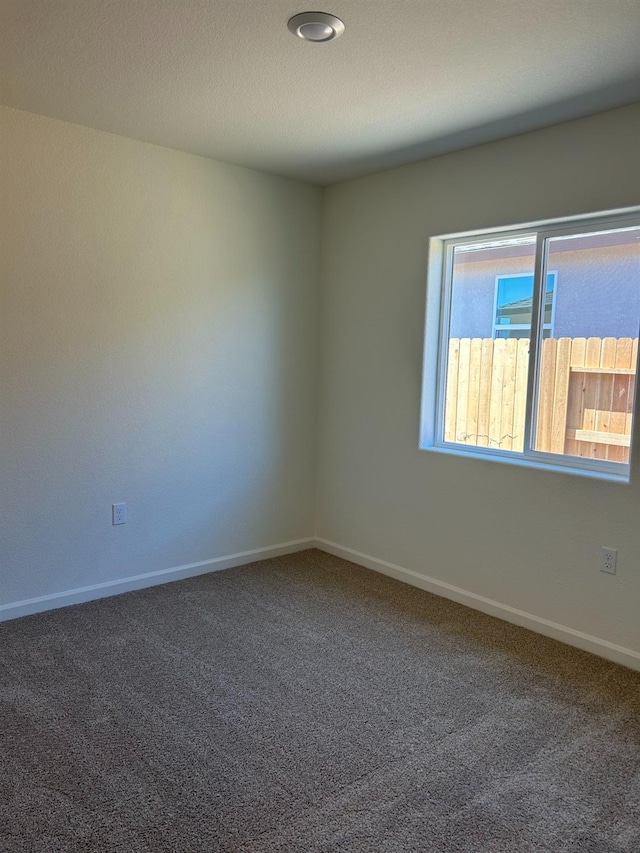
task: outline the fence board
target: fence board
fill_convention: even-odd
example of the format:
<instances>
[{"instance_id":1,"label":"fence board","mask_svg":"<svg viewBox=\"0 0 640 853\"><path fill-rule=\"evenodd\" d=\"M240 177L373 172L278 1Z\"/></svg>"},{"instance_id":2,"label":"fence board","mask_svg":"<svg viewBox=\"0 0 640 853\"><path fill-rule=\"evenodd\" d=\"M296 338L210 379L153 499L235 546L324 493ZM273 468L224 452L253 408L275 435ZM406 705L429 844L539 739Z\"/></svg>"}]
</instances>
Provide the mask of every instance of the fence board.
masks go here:
<instances>
[{"instance_id":1,"label":"fence board","mask_svg":"<svg viewBox=\"0 0 640 853\"><path fill-rule=\"evenodd\" d=\"M481 350L481 363L479 393L477 433L478 433L477 444L485 447L489 445L489 431L490 405L493 368L493 359L494 343L493 339L483 339Z\"/></svg>"},{"instance_id":2,"label":"fence board","mask_svg":"<svg viewBox=\"0 0 640 853\"><path fill-rule=\"evenodd\" d=\"M555 379L555 363L557 347L557 339L550 338L542 341L542 354L538 394L538 409L535 446L536 450L551 452L551 436Z\"/></svg>"},{"instance_id":3,"label":"fence board","mask_svg":"<svg viewBox=\"0 0 640 853\"><path fill-rule=\"evenodd\" d=\"M457 395L458 383L459 349L460 341L456 338L451 338L449 342L449 348L447 366L447 377L445 393L445 412L444 435L445 440L452 442L457 440L455 434L455 428L457 413Z\"/></svg>"},{"instance_id":4,"label":"fence board","mask_svg":"<svg viewBox=\"0 0 640 853\"><path fill-rule=\"evenodd\" d=\"M610 433L611 425L611 413L613 406L613 373L601 373L600 378L600 385L595 414L595 426L596 432ZM601 348L600 365L601 369L614 369L615 363L617 340L612 337L607 337L602 340ZM606 443L598 446L597 458L609 458L609 449Z\"/></svg>"},{"instance_id":5,"label":"fence board","mask_svg":"<svg viewBox=\"0 0 640 853\"><path fill-rule=\"evenodd\" d=\"M570 358L570 365L571 375L568 394L567 415L567 427L574 430L582 426L586 377L572 372L576 369L583 370L586 354L586 339L581 337L572 339ZM571 455L580 455L581 445L573 438L567 437L565 444L565 453Z\"/></svg>"},{"instance_id":6,"label":"fence board","mask_svg":"<svg viewBox=\"0 0 640 853\"><path fill-rule=\"evenodd\" d=\"M601 373L595 374L584 374L584 407L582 427L588 431L595 431L595 421L596 411L600 395ZM585 360L585 367L600 367L602 340L596 337L589 337L587 341ZM599 451L599 444L583 442L580 445L579 455L591 458L597 457Z\"/></svg>"},{"instance_id":7,"label":"fence board","mask_svg":"<svg viewBox=\"0 0 640 853\"><path fill-rule=\"evenodd\" d=\"M522 338L518 340L514 399L513 426L513 435L512 450L522 452L524 448L524 430L528 377L529 355L529 339Z\"/></svg>"},{"instance_id":8,"label":"fence board","mask_svg":"<svg viewBox=\"0 0 640 853\"><path fill-rule=\"evenodd\" d=\"M477 444L478 436L478 423L481 365L482 343L482 339L478 338L471 339L470 350L469 385L469 393L467 407L467 425L468 443Z\"/></svg>"},{"instance_id":9,"label":"fence board","mask_svg":"<svg viewBox=\"0 0 640 853\"><path fill-rule=\"evenodd\" d=\"M570 366L572 342L570 338L565 337L558 339L556 353L554 385L554 393L550 442L550 451L556 453L564 454L566 437L568 396L570 377Z\"/></svg>"},{"instance_id":10,"label":"fence board","mask_svg":"<svg viewBox=\"0 0 640 853\"><path fill-rule=\"evenodd\" d=\"M457 405L456 425L455 432L457 441L464 443L469 443L467 432L467 408L469 393L470 338L460 339Z\"/></svg>"},{"instance_id":11,"label":"fence board","mask_svg":"<svg viewBox=\"0 0 640 853\"><path fill-rule=\"evenodd\" d=\"M582 430L568 430L567 434L578 441L593 442L609 446L630 447L630 435L607 432L603 432Z\"/></svg>"},{"instance_id":12,"label":"fence board","mask_svg":"<svg viewBox=\"0 0 640 853\"><path fill-rule=\"evenodd\" d=\"M626 416L631 410L634 382L631 376L635 369L632 364L633 341L629 338L622 338L617 340L615 359L616 374L613 379L612 396L612 408L610 422L611 432L617 434L626 434ZM629 453L626 447L618 447L612 443L609 448L608 458L613 461L622 462L629 462Z\"/></svg>"},{"instance_id":13,"label":"fence board","mask_svg":"<svg viewBox=\"0 0 640 853\"><path fill-rule=\"evenodd\" d=\"M636 385L635 378L630 386L629 403L627 409L625 433L631 434L632 426L632 409L634 400L635 388ZM633 339L632 352L632 367L637 369L638 355L638 338Z\"/></svg>"},{"instance_id":14,"label":"fence board","mask_svg":"<svg viewBox=\"0 0 640 853\"><path fill-rule=\"evenodd\" d=\"M514 404L517 356L517 341L514 337L506 340L503 379L501 426L501 449L511 450L513 445Z\"/></svg>"},{"instance_id":15,"label":"fence board","mask_svg":"<svg viewBox=\"0 0 640 853\"><path fill-rule=\"evenodd\" d=\"M494 346L491 382L488 438L489 447L500 448L502 439L501 429L502 413L502 399L505 349L506 339L495 339Z\"/></svg>"}]
</instances>

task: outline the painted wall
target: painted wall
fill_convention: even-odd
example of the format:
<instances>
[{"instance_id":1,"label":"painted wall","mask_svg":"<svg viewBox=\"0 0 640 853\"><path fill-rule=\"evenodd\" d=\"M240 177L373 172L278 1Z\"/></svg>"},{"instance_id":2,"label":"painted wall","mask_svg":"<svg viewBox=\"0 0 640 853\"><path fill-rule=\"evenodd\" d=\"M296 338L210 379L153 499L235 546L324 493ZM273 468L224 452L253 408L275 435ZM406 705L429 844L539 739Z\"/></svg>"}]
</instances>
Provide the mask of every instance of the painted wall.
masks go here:
<instances>
[{"instance_id":1,"label":"painted wall","mask_svg":"<svg viewBox=\"0 0 640 853\"><path fill-rule=\"evenodd\" d=\"M317 449L317 532L320 537L615 643L639 651L640 453L635 458L632 486L418 451L418 440L425 277L428 236L640 203L640 107L630 107L331 187L324 193L321 305L317 293L321 194L316 188L14 110L0 109L0 252L0 604L312 536ZM619 547L619 572L614 578L597 572L602 544ZM129 504L129 522L115 529L110 523L110 504L121 499ZM318 306L321 325L320 410L317 406Z\"/></svg>"},{"instance_id":2,"label":"painted wall","mask_svg":"<svg viewBox=\"0 0 640 853\"><path fill-rule=\"evenodd\" d=\"M613 484L588 478L418 450L425 282L429 236L640 204L640 104L333 186L326 191L324 216L321 348L321 412L317 533L321 538L549 620L633 650L640 650L640 453L635 456L632 485ZM609 577L598 571L602 544L619 548L618 575Z\"/></svg>"},{"instance_id":3,"label":"painted wall","mask_svg":"<svg viewBox=\"0 0 640 853\"><path fill-rule=\"evenodd\" d=\"M2 464L0 471L0 604L313 536L314 508L320 190L309 185L215 162L15 110L1 108L0 213L1 252L0 417ZM111 527L110 508L113 501L127 501L129 517L126 525Z\"/></svg>"}]
</instances>

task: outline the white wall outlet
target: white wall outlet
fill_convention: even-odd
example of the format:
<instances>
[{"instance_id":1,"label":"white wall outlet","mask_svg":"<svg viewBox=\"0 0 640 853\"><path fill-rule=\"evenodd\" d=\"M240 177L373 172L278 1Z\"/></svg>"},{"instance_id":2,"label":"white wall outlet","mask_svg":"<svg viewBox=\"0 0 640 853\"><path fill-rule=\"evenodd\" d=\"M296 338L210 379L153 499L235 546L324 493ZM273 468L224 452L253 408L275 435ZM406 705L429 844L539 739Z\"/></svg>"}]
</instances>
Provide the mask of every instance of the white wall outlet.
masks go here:
<instances>
[{"instance_id":1,"label":"white wall outlet","mask_svg":"<svg viewBox=\"0 0 640 853\"><path fill-rule=\"evenodd\" d=\"M616 573L617 556L617 548L602 547L601 560L601 565L600 570L605 573L614 574Z\"/></svg>"},{"instance_id":2,"label":"white wall outlet","mask_svg":"<svg viewBox=\"0 0 640 853\"><path fill-rule=\"evenodd\" d=\"M112 524L115 525L122 524L126 523L127 517L127 507L126 503L116 503L112 505Z\"/></svg>"}]
</instances>

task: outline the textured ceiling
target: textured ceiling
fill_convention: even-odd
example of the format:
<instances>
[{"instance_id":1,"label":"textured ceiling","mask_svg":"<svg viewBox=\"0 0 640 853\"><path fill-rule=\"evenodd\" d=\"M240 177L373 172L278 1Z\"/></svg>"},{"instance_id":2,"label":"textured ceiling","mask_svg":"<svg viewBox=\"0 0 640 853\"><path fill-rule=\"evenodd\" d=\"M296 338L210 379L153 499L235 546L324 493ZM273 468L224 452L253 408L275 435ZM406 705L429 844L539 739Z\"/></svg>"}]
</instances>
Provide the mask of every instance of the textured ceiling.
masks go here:
<instances>
[{"instance_id":1,"label":"textured ceiling","mask_svg":"<svg viewBox=\"0 0 640 853\"><path fill-rule=\"evenodd\" d=\"M0 0L0 103L205 156L324 184L640 100L640 0L339 0L321 1L319 7L344 19L346 33L328 45L305 43L291 35L286 26L289 16L319 5L281 0Z\"/></svg>"}]
</instances>

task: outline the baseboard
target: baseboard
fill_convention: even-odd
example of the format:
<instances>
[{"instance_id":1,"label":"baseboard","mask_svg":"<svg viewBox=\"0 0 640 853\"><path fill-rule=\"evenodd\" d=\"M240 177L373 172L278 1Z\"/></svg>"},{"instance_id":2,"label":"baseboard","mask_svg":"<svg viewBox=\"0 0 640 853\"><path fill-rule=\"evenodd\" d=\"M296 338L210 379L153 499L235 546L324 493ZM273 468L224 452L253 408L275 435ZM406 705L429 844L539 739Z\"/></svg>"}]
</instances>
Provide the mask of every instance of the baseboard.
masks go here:
<instances>
[{"instance_id":1,"label":"baseboard","mask_svg":"<svg viewBox=\"0 0 640 853\"><path fill-rule=\"evenodd\" d=\"M554 639L640 672L640 653L517 609L439 580L421 575L414 571L390 563L322 538L316 538L316 547L329 553L391 577L408 584L451 600Z\"/></svg>"},{"instance_id":2,"label":"baseboard","mask_svg":"<svg viewBox=\"0 0 640 853\"><path fill-rule=\"evenodd\" d=\"M434 578L429 577L325 539L310 537L215 558L208 560L160 570L29 599L0 605L0 622L45 611L212 572L243 565L263 559L289 554L314 547L400 581L565 643L640 672L640 653L512 607Z\"/></svg>"},{"instance_id":3,"label":"baseboard","mask_svg":"<svg viewBox=\"0 0 640 853\"><path fill-rule=\"evenodd\" d=\"M0 622L54 609L186 578L248 564L259 560L280 556L315 547L315 538L305 538L198 562L110 581L16 602L0 605Z\"/></svg>"}]
</instances>

